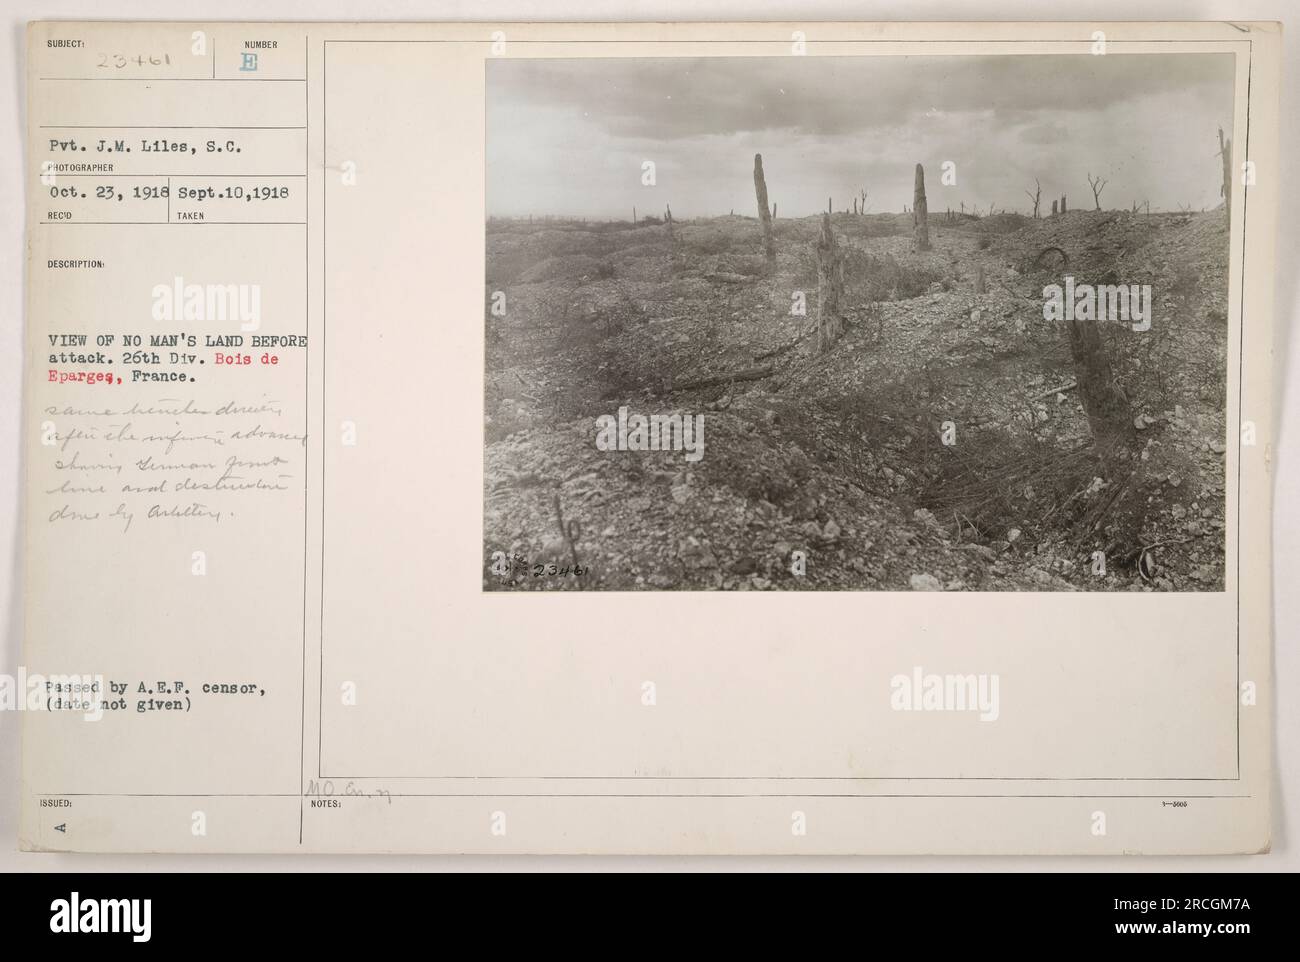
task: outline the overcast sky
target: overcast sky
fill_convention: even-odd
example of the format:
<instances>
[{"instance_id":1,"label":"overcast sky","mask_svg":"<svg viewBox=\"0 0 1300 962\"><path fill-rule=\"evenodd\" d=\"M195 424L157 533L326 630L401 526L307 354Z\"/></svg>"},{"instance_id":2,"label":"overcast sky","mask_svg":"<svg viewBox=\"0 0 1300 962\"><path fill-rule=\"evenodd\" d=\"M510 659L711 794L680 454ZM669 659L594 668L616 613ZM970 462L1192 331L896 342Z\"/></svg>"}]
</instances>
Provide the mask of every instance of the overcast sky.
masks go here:
<instances>
[{"instance_id":1,"label":"overcast sky","mask_svg":"<svg viewBox=\"0 0 1300 962\"><path fill-rule=\"evenodd\" d=\"M1028 211L1035 177L1041 181L1044 214L1053 198L1067 193L1071 208L1093 206L1086 174L1108 178L1101 206L1120 207L1149 200L1153 209L1213 207L1220 203L1217 127L1231 135L1233 60L1230 54L1106 55L935 57L490 60L487 65L488 213L495 215L557 214L629 219L634 204L640 213L661 214L667 202L679 218L755 212L753 154L762 153L770 200L791 217L823 210L830 195L841 210L862 187L868 190L869 211L898 211L911 200L914 164L925 164L930 212L975 205ZM940 185L941 163L956 163L957 185ZM641 186L642 163L655 162L657 186Z\"/></svg>"}]
</instances>

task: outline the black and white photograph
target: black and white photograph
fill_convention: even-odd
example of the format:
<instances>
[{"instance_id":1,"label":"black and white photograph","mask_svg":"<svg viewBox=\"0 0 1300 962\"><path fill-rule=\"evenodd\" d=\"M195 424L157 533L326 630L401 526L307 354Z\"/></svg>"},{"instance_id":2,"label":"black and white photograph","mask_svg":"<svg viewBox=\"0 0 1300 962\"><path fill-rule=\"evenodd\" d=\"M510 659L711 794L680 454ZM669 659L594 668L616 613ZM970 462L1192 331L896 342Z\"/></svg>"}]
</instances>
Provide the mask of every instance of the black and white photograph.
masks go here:
<instances>
[{"instance_id":1,"label":"black and white photograph","mask_svg":"<svg viewBox=\"0 0 1300 962\"><path fill-rule=\"evenodd\" d=\"M1261 876L1295 871L1299 644L1296 406L1290 370L1300 358L1300 198L1290 191L1300 34L1283 0L1039 2L822 3L389 0L373 10L345 0L206 5L199 0L11 0L12 68L2 76L5 344L0 584L0 877L15 945L177 947L295 930L291 917L377 918L355 940L409 939L412 878L422 873L881 873L883 919L966 953L972 938L1027 945L1248 939L1275 929L1284 901ZM285 872L329 876L325 887L284 885ZM936 903L952 917L930 936Z\"/></svg>"},{"instance_id":2,"label":"black and white photograph","mask_svg":"<svg viewBox=\"0 0 1300 962\"><path fill-rule=\"evenodd\" d=\"M810 57L751 57L488 61L485 333L485 590L1223 591L1226 451L1239 440L1227 423L1231 178L1253 174L1233 162L1233 57L1214 53L1130 54L1107 51L1102 37L1088 54Z\"/></svg>"}]
</instances>

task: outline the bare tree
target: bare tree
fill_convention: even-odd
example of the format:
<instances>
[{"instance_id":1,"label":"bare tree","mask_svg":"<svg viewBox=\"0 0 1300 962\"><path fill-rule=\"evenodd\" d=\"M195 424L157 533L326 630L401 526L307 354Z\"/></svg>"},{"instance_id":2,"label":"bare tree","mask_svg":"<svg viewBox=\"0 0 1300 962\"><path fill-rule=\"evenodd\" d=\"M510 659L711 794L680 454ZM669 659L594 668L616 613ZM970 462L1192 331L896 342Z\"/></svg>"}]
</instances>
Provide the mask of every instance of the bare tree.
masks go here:
<instances>
[{"instance_id":1,"label":"bare tree","mask_svg":"<svg viewBox=\"0 0 1300 962\"><path fill-rule=\"evenodd\" d=\"M1095 209L1099 211L1101 210L1099 199L1108 181L1098 176L1095 180L1089 172L1087 178L1089 185L1092 190L1094 198Z\"/></svg>"},{"instance_id":2,"label":"bare tree","mask_svg":"<svg viewBox=\"0 0 1300 962\"><path fill-rule=\"evenodd\" d=\"M1032 194L1026 190L1025 192L1030 198L1033 204L1032 213L1033 219L1039 219L1040 202L1041 194L1041 185L1036 177L1036 190Z\"/></svg>"}]
</instances>

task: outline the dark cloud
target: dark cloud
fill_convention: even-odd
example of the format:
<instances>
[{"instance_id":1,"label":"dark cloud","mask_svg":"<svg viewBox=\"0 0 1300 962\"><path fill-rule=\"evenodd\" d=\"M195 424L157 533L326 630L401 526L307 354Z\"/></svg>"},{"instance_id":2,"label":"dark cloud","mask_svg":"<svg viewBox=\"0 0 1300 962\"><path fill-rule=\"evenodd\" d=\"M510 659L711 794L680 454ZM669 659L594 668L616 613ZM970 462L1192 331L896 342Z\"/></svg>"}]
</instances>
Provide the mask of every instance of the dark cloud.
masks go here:
<instances>
[{"instance_id":1,"label":"dark cloud","mask_svg":"<svg viewBox=\"0 0 1300 962\"><path fill-rule=\"evenodd\" d=\"M956 164L957 182L935 190L931 207L1024 208L1024 189L1040 179L1045 196L1083 196L1088 172L1111 178L1106 201L1122 206L1149 200L1153 208L1218 203L1217 126L1232 127L1234 60L1224 54L1107 55L937 57L632 59L488 61L488 210L496 214L579 213L590 216L627 216L632 206L657 211L667 202L680 217L705 216L753 208L752 158L762 152L771 194L791 216L824 209L828 194L843 203L865 186L873 210L898 210L911 200L912 168L920 161L933 181L944 162ZM653 191L641 184L642 164L652 160L658 175Z\"/></svg>"}]
</instances>

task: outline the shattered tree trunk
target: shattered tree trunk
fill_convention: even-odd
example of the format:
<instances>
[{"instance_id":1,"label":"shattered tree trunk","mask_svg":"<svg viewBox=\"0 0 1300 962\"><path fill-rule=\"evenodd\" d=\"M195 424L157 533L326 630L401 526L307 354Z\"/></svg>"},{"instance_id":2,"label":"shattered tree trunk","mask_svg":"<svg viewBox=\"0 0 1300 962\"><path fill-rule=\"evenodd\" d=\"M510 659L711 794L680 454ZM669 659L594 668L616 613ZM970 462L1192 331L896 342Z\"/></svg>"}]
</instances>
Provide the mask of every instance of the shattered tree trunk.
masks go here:
<instances>
[{"instance_id":1,"label":"shattered tree trunk","mask_svg":"<svg viewBox=\"0 0 1300 962\"><path fill-rule=\"evenodd\" d=\"M1036 179L1036 191L1031 195L1026 189L1026 193L1030 198L1033 204L1032 211L1032 219L1039 219L1040 214L1041 192L1041 183Z\"/></svg>"},{"instance_id":2,"label":"shattered tree trunk","mask_svg":"<svg viewBox=\"0 0 1300 962\"><path fill-rule=\"evenodd\" d=\"M674 224L670 205L666 205L665 214L665 221L670 242L675 241L674 228Z\"/></svg>"},{"instance_id":3,"label":"shattered tree trunk","mask_svg":"<svg viewBox=\"0 0 1300 962\"><path fill-rule=\"evenodd\" d=\"M1051 217L1056 217L1058 214L1059 205L1059 201L1054 199L1052 202L1051 213Z\"/></svg>"},{"instance_id":4,"label":"shattered tree trunk","mask_svg":"<svg viewBox=\"0 0 1300 962\"><path fill-rule=\"evenodd\" d=\"M754 161L754 181L758 211L763 231L764 257L769 271L774 270L776 258L772 222L772 216L769 211L769 203L762 162L761 154L756 154Z\"/></svg>"},{"instance_id":5,"label":"shattered tree trunk","mask_svg":"<svg viewBox=\"0 0 1300 962\"><path fill-rule=\"evenodd\" d=\"M1067 195L1063 194L1061 198L1060 210L1061 214L1067 213Z\"/></svg>"},{"instance_id":6,"label":"shattered tree trunk","mask_svg":"<svg viewBox=\"0 0 1300 962\"><path fill-rule=\"evenodd\" d=\"M982 264L977 264L976 268L975 283L975 291L977 295L982 295L986 293L986 281L984 268Z\"/></svg>"},{"instance_id":7,"label":"shattered tree trunk","mask_svg":"<svg viewBox=\"0 0 1300 962\"><path fill-rule=\"evenodd\" d=\"M914 197L913 210L914 232L915 247L919 251L927 251L931 249L928 228L928 214L924 180L923 166L919 162L915 169Z\"/></svg>"},{"instance_id":8,"label":"shattered tree trunk","mask_svg":"<svg viewBox=\"0 0 1300 962\"><path fill-rule=\"evenodd\" d=\"M843 326L839 305L843 287L843 258L835 239L831 224L831 217L829 213L823 215L822 225L816 248L818 271L818 304L817 353L826 352L842 334Z\"/></svg>"},{"instance_id":9,"label":"shattered tree trunk","mask_svg":"<svg viewBox=\"0 0 1300 962\"><path fill-rule=\"evenodd\" d=\"M1073 360L1079 393L1097 451L1107 465L1130 454L1135 448L1136 434L1131 406L1127 398L1116 384L1097 322L1091 319L1065 321L1065 331Z\"/></svg>"},{"instance_id":10,"label":"shattered tree trunk","mask_svg":"<svg viewBox=\"0 0 1300 962\"><path fill-rule=\"evenodd\" d=\"M1232 166L1231 159L1231 152L1232 144L1231 139L1225 139L1221 126L1218 130L1218 134L1222 164L1222 181L1221 192L1224 199L1225 216L1228 229L1231 229Z\"/></svg>"}]
</instances>

